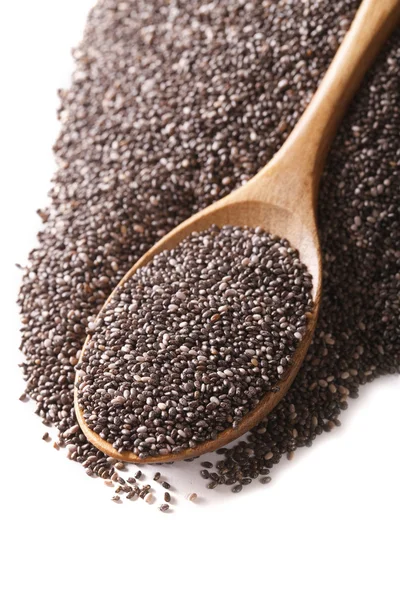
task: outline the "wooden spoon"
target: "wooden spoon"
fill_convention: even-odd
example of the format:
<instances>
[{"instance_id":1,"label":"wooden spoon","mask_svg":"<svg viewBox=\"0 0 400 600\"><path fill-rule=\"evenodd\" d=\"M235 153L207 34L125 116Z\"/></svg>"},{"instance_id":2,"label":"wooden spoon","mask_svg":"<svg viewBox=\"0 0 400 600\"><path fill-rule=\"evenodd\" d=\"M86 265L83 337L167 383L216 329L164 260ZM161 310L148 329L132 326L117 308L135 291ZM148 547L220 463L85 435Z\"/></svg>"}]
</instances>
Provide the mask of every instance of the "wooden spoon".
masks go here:
<instances>
[{"instance_id":1,"label":"wooden spoon","mask_svg":"<svg viewBox=\"0 0 400 600\"><path fill-rule=\"evenodd\" d=\"M192 232L204 230L213 224L256 227L260 226L269 233L288 239L293 248L299 249L301 259L306 265L313 278L313 311L308 315L307 330L294 355L292 364L278 384L280 391L267 393L253 410L243 417L237 428L226 429L215 439L200 444L195 448L164 456L160 455L143 459L131 452L118 452L113 446L91 430L85 422L77 397L78 373L75 388L75 408L78 421L86 437L92 444L105 453L120 460L138 463L156 463L192 458L214 450L232 441L252 428L273 409L288 390L305 356L313 335L321 299L321 256L316 219L316 207L320 180L327 153L339 123L350 101L353 97L364 75L400 18L400 0L364 0L332 63L313 98L297 125L282 147L267 165L245 185L183 222L160 240L136 263L120 282L119 287L133 275L137 269L147 264L156 254L174 247ZM84 353L91 336L88 336L82 351ZM106 303L113 297L115 290Z\"/></svg>"}]
</instances>

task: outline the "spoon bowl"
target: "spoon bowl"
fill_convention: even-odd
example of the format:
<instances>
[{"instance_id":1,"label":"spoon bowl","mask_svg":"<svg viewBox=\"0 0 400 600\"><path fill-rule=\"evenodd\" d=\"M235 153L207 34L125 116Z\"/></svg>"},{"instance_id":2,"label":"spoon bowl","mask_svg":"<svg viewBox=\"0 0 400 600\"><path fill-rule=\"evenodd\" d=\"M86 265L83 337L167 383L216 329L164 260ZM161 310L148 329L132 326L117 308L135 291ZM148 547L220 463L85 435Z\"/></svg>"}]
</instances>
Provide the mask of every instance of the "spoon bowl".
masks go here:
<instances>
[{"instance_id":1,"label":"spoon bowl","mask_svg":"<svg viewBox=\"0 0 400 600\"><path fill-rule=\"evenodd\" d=\"M313 311L307 314L307 329L292 358L291 364L277 384L275 390L264 395L255 408L244 416L237 427L224 430L218 437L199 444L193 449L189 448L174 454L152 456L142 459L132 452L119 452L109 443L88 427L79 405L77 394L78 376L75 388L75 407L78 421L87 439L100 450L117 459L128 462L141 463L158 463L192 458L217 449L231 442L248 431L256 425L273 409L288 390L302 363L312 338L317 319L321 293L321 262L316 224L312 211L307 220L304 215L291 211L283 206L267 202L259 195L258 185L266 196L273 197L274 177L264 174L261 182L255 178L245 186L185 221L166 235L143 256L128 272L108 299L103 308L111 301L116 290L135 274L136 270L148 264L156 254L173 248L193 232L206 229L213 224L220 226L227 225L261 227L267 231L273 231L275 235L288 239L292 246L299 250L301 260L307 267L313 278L312 296L313 300ZM90 339L90 335L86 341L82 353ZM268 195L269 182L272 187Z\"/></svg>"},{"instance_id":2,"label":"spoon bowl","mask_svg":"<svg viewBox=\"0 0 400 600\"><path fill-rule=\"evenodd\" d=\"M80 378L78 371L75 386L75 410L80 427L89 441L105 453L121 461L140 463L159 463L193 458L226 445L256 426L277 404L289 389L304 359L313 336L321 300L322 267L316 217L316 207L320 180L328 149L347 106L354 95L367 69L398 22L400 15L400 0L364 0L342 44L311 102L281 149L263 169L243 186L180 224L157 243L130 269L106 302L106 307L115 293L138 269L146 265L157 253L174 248L191 233L206 230L213 224L221 227L225 225L259 227L271 234L288 240L291 246L299 251L300 259L306 266L313 279L312 297L313 307L307 318L306 332L297 347L290 364L274 389L263 396L255 408L243 417L236 428L228 428L213 439L176 453L140 458L132 452L120 452L88 427L79 404L78 393ZM83 356L90 340L89 334L82 350Z\"/></svg>"}]
</instances>

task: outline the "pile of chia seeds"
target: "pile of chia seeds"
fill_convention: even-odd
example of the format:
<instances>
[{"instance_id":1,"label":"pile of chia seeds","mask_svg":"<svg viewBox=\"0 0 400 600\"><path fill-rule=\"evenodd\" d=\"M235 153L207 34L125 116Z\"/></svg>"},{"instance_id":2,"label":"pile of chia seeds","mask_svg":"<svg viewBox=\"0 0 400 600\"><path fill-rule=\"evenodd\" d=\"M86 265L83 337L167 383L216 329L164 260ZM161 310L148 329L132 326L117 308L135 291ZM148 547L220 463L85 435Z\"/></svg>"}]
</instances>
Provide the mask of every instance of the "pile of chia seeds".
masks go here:
<instances>
[{"instance_id":1,"label":"pile of chia seeds","mask_svg":"<svg viewBox=\"0 0 400 600\"><path fill-rule=\"evenodd\" d=\"M95 324L96 329L77 368L80 373L78 401L87 425L119 451L134 451L139 458L176 453L217 437L225 429L238 426L243 416L253 409L267 392L274 390L290 364L294 352L306 329L306 313L312 310L311 277L288 241L274 237L260 229L213 226L206 231L191 234L174 249L162 252L119 287Z\"/></svg>"},{"instance_id":2,"label":"pile of chia seeds","mask_svg":"<svg viewBox=\"0 0 400 600\"><path fill-rule=\"evenodd\" d=\"M74 377L83 341L104 301L128 269L156 241L179 222L243 184L265 164L283 143L310 99L351 22L359 2L354 0L289 2L285 0L190 1L138 0L101 0L89 15L83 42L75 52L76 68L71 87L61 92L61 132L55 147L58 166L51 192L51 206L39 212L44 222L36 249L32 250L19 297L23 322L22 337L27 394L36 404L36 411L45 423L56 426L61 434L57 445L68 445L68 457L84 465L90 475L115 477L113 462L87 442L77 423L73 406ZM320 194L319 219L324 265L322 307L314 341L291 390L273 412L242 441L222 452L214 472L202 471L210 486L233 483L235 492L261 474L263 482L269 482L268 471L287 453L290 458L298 447L311 446L317 435L335 428L350 396L356 398L360 385L400 368L400 87L399 83L400 33L396 31L367 76L340 129L327 162Z\"/></svg>"}]
</instances>

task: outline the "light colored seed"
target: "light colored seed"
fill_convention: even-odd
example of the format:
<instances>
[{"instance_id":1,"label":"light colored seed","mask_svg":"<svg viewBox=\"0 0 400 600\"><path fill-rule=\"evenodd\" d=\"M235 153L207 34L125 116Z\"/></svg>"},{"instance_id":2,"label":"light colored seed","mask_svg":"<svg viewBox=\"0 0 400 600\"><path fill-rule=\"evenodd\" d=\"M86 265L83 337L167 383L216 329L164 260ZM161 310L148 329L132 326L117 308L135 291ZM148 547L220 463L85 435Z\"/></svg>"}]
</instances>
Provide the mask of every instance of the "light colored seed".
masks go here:
<instances>
[{"instance_id":1,"label":"light colored seed","mask_svg":"<svg viewBox=\"0 0 400 600\"><path fill-rule=\"evenodd\" d=\"M120 405L125 404L126 400L123 396L117 396L117 397L111 400L110 404L113 405Z\"/></svg>"},{"instance_id":2,"label":"light colored seed","mask_svg":"<svg viewBox=\"0 0 400 600\"><path fill-rule=\"evenodd\" d=\"M79 431L79 425L77 424L75 424L64 432L63 435L64 438L67 438L72 436Z\"/></svg>"}]
</instances>

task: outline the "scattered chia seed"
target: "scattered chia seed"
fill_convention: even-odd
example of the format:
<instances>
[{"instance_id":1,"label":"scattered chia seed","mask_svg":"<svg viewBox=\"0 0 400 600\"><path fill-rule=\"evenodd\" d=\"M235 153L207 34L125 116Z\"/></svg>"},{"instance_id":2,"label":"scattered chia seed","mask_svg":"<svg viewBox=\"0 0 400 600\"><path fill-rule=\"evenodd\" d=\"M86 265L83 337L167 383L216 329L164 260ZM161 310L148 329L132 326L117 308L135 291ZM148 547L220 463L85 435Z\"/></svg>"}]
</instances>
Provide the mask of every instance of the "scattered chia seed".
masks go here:
<instances>
[{"instance_id":1,"label":"scattered chia seed","mask_svg":"<svg viewBox=\"0 0 400 600\"><path fill-rule=\"evenodd\" d=\"M165 492L164 497L164 501L168 503L171 501L171 496L169 492Z\"/></svg>"},{"instance_id":2,"label":"scattered chia seed","mask_svg":"<svg viewBox=\"0 0 400 600\"><path fill-rule=\"evenodd\" d=\"M160 472L156 472L153 478L154 481L158 481L159 480L161 475Z\"/></svg>"},{"instance_id":3,"label":"scattered chia seed","mask_svg":"<svg viewBox=\"0 0 400 600\"><path fill-rule=\"evenodd\" d=\"M250 477L246 477L242 479L241 482L242 485L248 485L252 483L252 479Z\"/></svg>"},{"instance_id":4,"label":"scattered chia seed","mask_svg":"<svg viewBox=\"0 0 400 600\"><path fill-rule=\"evenodd\" d=\"M142 475L142 473L139 469L135 474L135 479L141 479Z\"/></svg>"},{"instance_id":5,"label":"scattered chia seed","mask_svg":"<svg viewBox=\"0 0 400 600\"><path fill-rule=\"evenodd\" d=\"M167 504L162 504L161 506L160 504L159 510L162 512L167 512L169 509L169 505Z\"/></svg>"},{"instance_id":6,"label":"scattered chia seed","mask_svg":"<svg viewBox=\"0 0 400 600\"><path fill-rule=\"evenodd\" d=\"M271 481L271 477L267 477L269 476L265 477L261 477L259 481L261 482L259 483L265 484L269 483Z\"/></svg>"},{"instance_id":7,"label":"scattered chia seed","mask_svg":"<svg viewBox=\"0 0 400 600\"><path fill-rule=\"evenodd\" d=\"M61 92L60 118L62 126L55 150L59 166L51 192L52 205L46 210L37 248L31 252L20 293L26 398L35 401L37 416L58 428L67 457L82 464L91 456L90 472L113 479L113 462L89 443L77 425L73 407L73 383L86 333L95 331L93 317L130 266L164 234L187 217L237 188L264 166L286 139L330 62L354 15L359 0L299 2L248 0L233 10L229 0L206 4L199 0L175 5L173 24L168 21L170 6L162 0L148 0L145 12L134 1L100 0L90 14L83 42L75 52L76 70L71 87ZM228 485L261 475L262 481L285 454L311 444L319 434L328 433L363 384L400 369L400 255L400 174L398 141L400 134L398 67L400 60L400 30L388 42L354 99L331 150L320 190L319 225L324 260L323 301L313 342L291 390L270 415L243 440L222 451L221 482ZM226 318L218 305L210 316L221 314L215 328ZM234 41L227 40L226 31L235 31ZM118 419L109 426L120 432ZM252 66L238 69L238 63ZM211 489L219 484L210 480Z\"/></svg>"},{"instance_id":8,"label":"scattered chia seed","mask_svg":"<svg viewBox=\"0 0 400 600\"><path fill-rule=\"evenodd\" d=\"M238 493L242 491L242 485L240 484L235 485L231 490L234 493Z\"/></svg>"},{"instance_id":9,"label":"scattered chia seed","mask_svg":"<svg viewBox=\"0 0 400 600\"><path fill-rule=\"evenodd\" d=\"M47 442L50 442L51 440L51 438L48 432L45 432L42 437L43 440Z\"/></svg>"},{"instance_id":10,"label":"scattered chia seed","mask_svg":"<svg viewBox=\"0 0 400 600\"><path fill-rule=\"evenodd\" d=\"M161 485L166 489L170 489L171 486L170 485L168 482L164 481Z\"/></svg>"},{"instance_id":11,"label":"scattered chia seed","mask_svg":"<svg viewBox=\"0 0 400 600\"><path fill-rule=\"evenodd\" d=\"M120 503L121 501L121 499L119 495L115 495L112 497L112 501L117 502L115 503Z\"/></svg>"},{"instance_id":12,"label":"scattered chia seed","mask_svg":"<svg viewBox=\"0 0 400 600\"><path fill-rule=\"evenodd\" d=\"M208 461L204 461L200 463L202 467L204 467L206 469L212 468L213 466L214 465L210 462Z\"/></svg>"},{"instance_id":13,"label":"scattered chia seed","mask_svg":"<svg viewBox=\"0 0 400 600\"><path fill-rule=\"evenodd\" d=\"M192 502L194 502L197 498L197 494L193 492L187 495L187 499Z\"/></svg>"},{"instance_id":14,"label":"scattered chia seed","mask_svg":"<svg viewBox=\"0 0 400 600\"><path fill-rule=\"evenodd\" d=\"M265 467L260 467L262 468L258 469L258 474L261 475L268 475L270 471L270 470Z\"/></svg>"}]
</instances>

